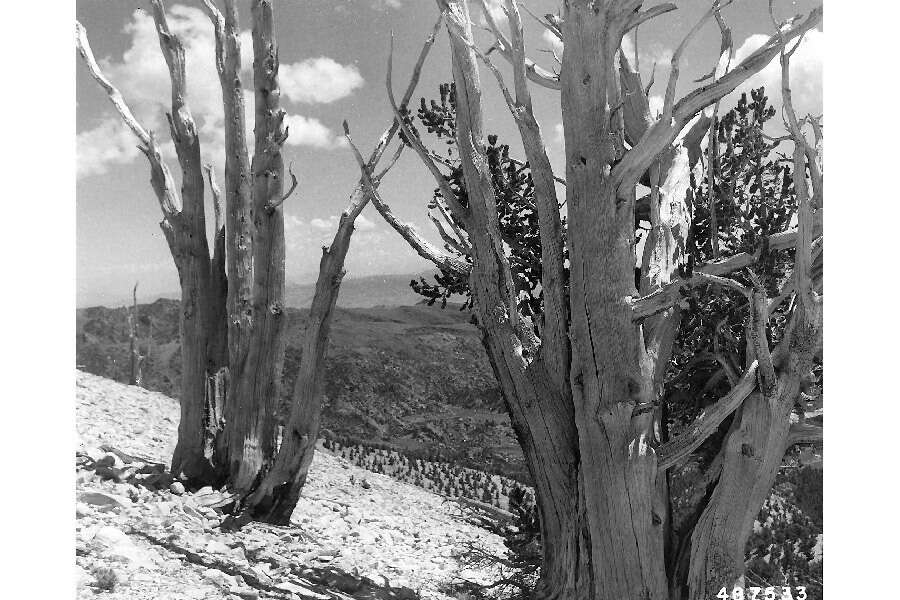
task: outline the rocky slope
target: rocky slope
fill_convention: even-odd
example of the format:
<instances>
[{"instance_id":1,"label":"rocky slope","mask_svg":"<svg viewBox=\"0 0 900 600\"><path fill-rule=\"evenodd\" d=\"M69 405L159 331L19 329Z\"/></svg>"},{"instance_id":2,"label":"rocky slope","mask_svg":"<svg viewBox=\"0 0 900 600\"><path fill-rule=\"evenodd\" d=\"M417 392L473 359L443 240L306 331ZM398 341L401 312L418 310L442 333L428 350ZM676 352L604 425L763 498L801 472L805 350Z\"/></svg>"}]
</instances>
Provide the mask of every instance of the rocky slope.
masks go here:
<instances>
[{"instance_id":1,"label":"rocky slope","mask_svg":"<svg viewBox=\"0 0 900 600\"><path fill-rule=\"evenodd\" d=\"M466 552L472 545L500 555L505 550L500 538L468 523L460 506L447 498L359 468L321 448L315 458L305 490L289 528L253 524L234 534L216 529L221 517L214 507L224 499L221 493L209 488L190 493L172 485L163 470L176 441L178 402L159 394L78 371L76 407L79 446L76 450L78 598L92 598L101 590L107 598L186 600L196 598L448 598L443 591L460 579L489 582L493 573L465 567Z\"/></svg>"}]
</instances>

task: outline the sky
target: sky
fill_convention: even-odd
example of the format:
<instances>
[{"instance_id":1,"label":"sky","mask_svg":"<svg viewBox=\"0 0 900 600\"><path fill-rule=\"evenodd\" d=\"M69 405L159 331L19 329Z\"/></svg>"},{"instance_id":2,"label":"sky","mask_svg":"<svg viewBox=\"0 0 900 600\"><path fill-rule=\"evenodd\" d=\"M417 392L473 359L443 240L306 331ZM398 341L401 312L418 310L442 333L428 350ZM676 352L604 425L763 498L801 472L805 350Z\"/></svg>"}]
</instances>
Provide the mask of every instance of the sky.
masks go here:
<instances>
[{"instance_id":1,"label":"sky","mask_svg":"<svg viewBox=\"0 0 900 600\"><path fill-rule=\"evenodd\" d=\"M395 39L394 87L401 96L414 61L437 16L436 4L427 0L284 0L276 2L276 29L281 63L280 80L290 135L284 151L301 184L285 205L288 282L314 282L322 245L328 243L360 174L341 132L341 121L347 119L355 143L365 155L391 121L384 83L391 30ZM177 273L159 227L161 212L149 184L147 161L136 149L136 141L74 51L76 61L76 299L79 306L122 301L137 280L144 300L178 291ZM145 127L157 133L176 179L180 179L165 120L170 94L168 75L146 4L129 0L78 0L75 15L86 28L95 56ZM212 27L198 0L167 3L170 27L180 36L187 49L188 101L200 132L203 159L213 164L220 186L224 178L221 93L214 65ZM371 206L360 216L346 263L347 277L424 271L430 268L386 225ZM709 5L708 0L681 0L676 10L641 27L638 37L641 69L647 82L652 64L657 64L652 104L660 105L672 52ZM440 241L427 218L426 205L435 184L413 153L407 151L381 185L382 198L433 242ZM799 114L822 114L823 31L812 31L792 60L793 99ZM765 0L739 0L723 11L734 37L738 61L764 42L773 31ZM695 37L682 59L678 97L696 87L695 79L711 70L718 54L719 34L713 20ZM532 86L535 109L556 174L564 177L559 93ZM482 68L486 129L510 144L514 156L523 156L515 127L492 75ZM436 97L439 83L451 80L447 35L443 30L430 54L414 99ZM549 50L559 43L523 11L528 56L549 69L555 64ZM777 59L741 89L765 85L772 104L780 107L780 69ZM249 1L239 1L245 69L251 62ZM816 2L781 0L774 3L779 17L808 12ZM526 5L536 14L559 12L558 0L531 0ZM480 47L489 48L491 35L479 29L475 34ZM508 83L513 78L507 64L493 54ZM476 3L470 4L476 27L483 23ZM252 94L248 102L248 125L252 128ZM249 70L245 70L244 86L253 84ZM734 96L722 106L734 105Z\"/></svg>"}]
</instances>

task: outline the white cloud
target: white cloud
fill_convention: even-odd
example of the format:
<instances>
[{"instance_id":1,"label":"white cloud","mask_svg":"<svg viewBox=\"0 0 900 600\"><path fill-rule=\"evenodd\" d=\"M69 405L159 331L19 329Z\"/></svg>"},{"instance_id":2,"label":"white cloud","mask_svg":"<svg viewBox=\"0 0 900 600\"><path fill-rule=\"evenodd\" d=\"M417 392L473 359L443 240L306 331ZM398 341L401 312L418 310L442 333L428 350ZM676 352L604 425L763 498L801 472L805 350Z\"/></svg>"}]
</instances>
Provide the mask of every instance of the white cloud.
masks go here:
<instances>
[{"instance_id":1,"label":"white cloud","mask_svg":"<svg viewBox=\"0 0 900 600\"><path fill-rule=\"evenodd\" d=\"M288 134L287 145L296 146L307 146L325 149L341 148L347 145L346 139L335 135L331 130L315 118L309 118L299 115L288 115L285 119L284 124L289 129Z\"/></svg>"},{"instance_id":2,"label":"white cloud","mask_svg":"<svg viewBox=\"0 0 900 600\"><path fill-rule=\"evenodd\" d=\"M545 29L542 35L543 41L555 52L557 56L562 56L563 44L561 40L553 33L549 30Z\"/></svg>"},{"instance_id":3,"label":"white cloud","mask_svg":"<svg viewBox=\"0 0 900 600\"><path fill-rule=\"evenodd\" d=\"M561 146L564 145L564 128L561 122L554 125L553 130L554 132L553 143L557 144Z\"/></svg>"},{"instance_id":4,"label":"white cloud","mask_svg":"<svg viewBox=\"0 0 900 600\"><path fill-rule=\"evenodd\" d=\"M310 226L314 229L322 231L332 232L336 230L340 219L340 215L332 215L325 219L321 218L315 218L310 221ZM357 232L365 232L374 230L377 224L363 214L359 214L353 226Z\"/></svg>"},{"instance_id":5,"label":"white cloud","mask_svg":"<svg viewBox=\"0 0 900 600\"><path fill-rule=\"evenodd\" d=\"M370 231L374 229L376 225L373 221L368 218L363 214L360 214L357 218L355 222L354 226L357 231Z\"/></svg>"},{"instance_id":6,"label":"white cloud","mask_svg":"<svg viewBox=\"0 0 900 600\"><path fill-rule=\"evenodd\" d=\"M497 25L502 28L507 25L508 21L503 5L504 5L504 0L486 0L485 3L490 14ZM484 26L488 25L480 5L476 9L479 15L479 23Z\"/></svg>"},{"instance_id":7,"label":"white cloud","mask_svg":"<svg viewBox=\"0 0 900 600\"><path fill-rule=\"evenodd\" d=\"M398 9L402 7L402 0L372 0L372 7L377 10L383 10L387 8Z\"/></svg>"},{"instance_id":8,"label":"white cloud","mask_svg":"<svg viewBox=\"0 0 900 600\"><path fill-rule=\"evenodd\" d=\"M817 115L822 113L822 98L823 62L825 46L824 33L816 29L807 33L799 48L792 56L790 66L790 74L793 105L799 117L809 114ZM782 105L781 82L781 68L778 56L762 70L753 76L724 101L723 106L730 108L735 104L741 92L764 86L771 105L779 111ZM734 65L738 63L768 40L769 35L755 34L746 39L736 52ZM775 120L780 120L776 114Z\"/></svg>"},{"instance_id":9,"label":"white cloud","mask_svg":"<svg viewBox=\"0 0 900 600\"><path fill-rule=\"evenodd\" d=\"M322 230L330 230L336 227L338 218L335 214L325 219L319 218L315 218L310 221L310 225L315 229Z\"/></svg>"},{"instance_id":10,"label":"white cloud","mask_svg":"<svg viewBox=\"0 0 900 600\"><path fill-rule=\"evenodd\" d=\"M78 178L106 173L109 165L118 164L127 164L134 160L140 153L137 147L137 140L133 134L118 117L111 117L105 119L94 128L77 135L76 144L78 149L76 161L76 173Z\"/></svg>"},{"instance_id":11,"label":"white cloud","mask_svg":"<svg viewBox=\"0 0 900 600\"><path fill-rule=\"evenodd\" d=\"M137 9L123 31L130 36L130 44L119 60L103 59L99 61L105 74L119 89L142 125L157 135L164 154L172 162L175 158L164 115L170 108L171 89L167 66L161 53L153 19L144 11ZM213 162L220 171L224 162L224 119L220 84L214 65L214 38L210 21L200 9L176 4L169 9L168 18L170 29L179 37L185 48L188 88L187 100L199 131L204 162ZM77 177L104 174L110 166L128 164L141 155L136 148L137 141L110 106L107 116L91 129L80 132L77 137ZM300 73L316 92L303 101L325 102L348 95L363 82L355 66L344 67L326 56L310 60L281 66L289 75ZM292 115L286 119L293 125L289 144L329 149L343 146L345 142L316 119ZM252 82L252 42L249 30L241 32L242 80L246 85ZM245 88L246 134L251 149L253 137L253 92ZM294 87L300 79L288 76L285 80Z\"/></svg>"},{"instance_id":12,"label":"white cloud","mask_svg":"<svg viewBox=\"0 0 900 600\"><path fill-rule=\"evenodd\" d=\"M283 94L293 102L318 103L329 103L345 97L364 84L364 80L355 65L342 65L330 58L325 56L309 59L293 64L281 65L279 72L279 81Z\"/></svg>"}]
</instances>

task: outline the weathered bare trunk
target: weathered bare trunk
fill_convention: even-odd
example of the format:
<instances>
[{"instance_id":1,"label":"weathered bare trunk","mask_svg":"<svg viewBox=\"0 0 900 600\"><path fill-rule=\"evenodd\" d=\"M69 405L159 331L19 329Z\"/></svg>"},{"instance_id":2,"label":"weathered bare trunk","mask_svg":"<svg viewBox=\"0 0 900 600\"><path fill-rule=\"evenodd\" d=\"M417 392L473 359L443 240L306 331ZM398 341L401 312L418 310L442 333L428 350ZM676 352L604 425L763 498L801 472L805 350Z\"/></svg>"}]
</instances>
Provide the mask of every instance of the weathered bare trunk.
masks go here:
<instances>
[{"instance_id":1,"label":"weathered bare trunk","mask_svg":"<svg viewBox=\"0 0 900 600\"><path fill-rule=\"evenodd\" d=\"M128 317L129 327L129 348L130 368L129 385L135 385L140 386L142 382L141 369L142 357L140 353L140 344L138 332L138 326L139 316L136 295L138 285L136 282L133 291L133 299L132 310Z\"/></svg>"},{"instance_id":2,"label":"weathered bare trunk","mask_svg":"<svg viewBox=\"0 0 900 600\"><path fill-rule=\"evenodd\" d=\"M616 184L610 177L610 166L617 161L615 132L610 130L609 110L615 100L607 96L610 82L616 75L614 56L623 32L601 11L595 11L592 3L569 3L562 32L567 41L566 56L560 76L566 151L571 276L570 297L572 320L572 386L582 463L582 474L591 539L595 598L663 598L667 595L663 556L662 516L653 512L657 460L651 447L654 435L653 373L645 352L640 326L632 320L629 299L637 295L634 278L634 199L619 199Z\"/></svg>"},{"instance_id":3,"label":"weathered bare trunk","mask_svg":"<svg viewBox=\"0 0 900 600\"><path fill-rule=\"evenodd\" d=\"M234 206L229 205L229 217L234 225L232 236L250 236L253 243L249 247L243 239L233 240L230 248L244 246L229 263L230 366L229 389L225 406L226 440L231 487L242 494L250 491L260 473L274 457L276 446L275 414L283 353L284 233L282 207L284 167L281 148L286 137L282 123L285 113L279 106L277 47L274 40L274 21L271 2L253 1L252 35L254 51L255 145L252 167L246 163L246 150L239 152L230 168L226 163L226 176L233 195ZM239 51L237 16L233 2L226 2L226 74L235 76L226 83L233 121L227 135L234 138L233 145L245 148L243 133L244 114L239 76Z\"/></svg>"},{"instance_id":4,"label":"weathered bare trunk","mask_svg":"<svg viewBox=\"0 0 900 600\"><path fill-rule=\"evenodd\" d=\"M209 431L206 426L209 359L207 346L210 334L209 312L215 303L210 294L210 262L205 223L204 184L198 135L186 98L186 75L185 52L180 40L169 31L164 7L160 1L154 0L152 6L161 49L169 70L171 85L171 112L168 116L170 131L182 173L181 211L161 224L179 273L181 292L182 385L181 392L181 419L179 423L179 437L172 463L172 472L201 484L214 480L213 457L207 453ZM166 181L151 179L159 194Z\"/></svg>"},{"instance_id":5,"label":"weathered bare trunk","mask_svg":"<svg viewBox=\"0 0 900 600\"><path fill-rule=\"evenodd\" d=\"M283 430L279 451L266 475L247 500L243 514L244 520L251 519L280 524L288 523L304 486L313 457L319 430L323 394L324 362L334 309L343 275L343 266L353 230L353 223L366 202L362 188L358 188L353 198L357 205L342 214L337 235L330 248L323 250L315 292L304 334L300 366L294 391L290 416Z\"/></svg>"},{"instance_id":6,"label":"weathered bare trunk","mask_svg":"<svg viewBox=\"0 0 900 600\"><path fill-rule=\"evenodd\" d=\"M579 451L577 445L577 433L574 428L571 402L563 396L568 390L555 388L540 358L524 369L496 360L503 354L489 335L482 335L482 341L507 405L512 425L524 454L525 461L535 487L535 498L540 518L542 553L542 569L535 593L536 598L591 598L591 590L589 536L586 527L582 491L579 486Z\"/></svg>"},{"instance_id":7,"label":"weathered bare trunk","mask_svg":"<svg viewBox=\"0 0 900 600\"><path fill-rule=\"evenodd\" d=\"M330 246L323 249L315 291L304 333L300 367L293 393L291 412L282 433L278 452L265 474L242 504L239 514L226 525L238 527L251 519L283 524L288 523L305 484L314 453L319 431L323 394L324 362L327 351L331 324L344 272L344 262L349 249L356 219L377 191L381 179L391 167L393 162L377 177L372 173L400 126L396 120L383 134L368 160L364 159L350 139L348 124L344 124L346 136L361 167L362 177L340 218L337 231ZM403 99L404 107L415 90L423 64L434 41L434 34L425 41ZM270 202L280 202L279 196L273 195ZM271 60L277 60L272 47ZM283 257L283 239L281 249Z\"/></svg>"}]
</instances>

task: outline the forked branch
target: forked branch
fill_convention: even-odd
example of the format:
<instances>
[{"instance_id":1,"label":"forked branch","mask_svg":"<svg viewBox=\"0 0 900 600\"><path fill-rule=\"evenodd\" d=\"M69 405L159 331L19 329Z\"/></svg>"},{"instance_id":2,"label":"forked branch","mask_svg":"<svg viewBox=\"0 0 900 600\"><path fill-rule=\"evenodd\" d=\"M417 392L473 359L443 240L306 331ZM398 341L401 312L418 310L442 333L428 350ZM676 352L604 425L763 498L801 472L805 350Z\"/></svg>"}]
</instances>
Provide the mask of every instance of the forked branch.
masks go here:
<instances>
[{"instance_id":1,"label":"forked branch","mask_svg":"<svg viewBox=\"0 0 900 600\"><path fill-rule=\"evenodd\" d=\"M443 252L421 236L413 226L402 221L394 215L390 208L382 199L374 182L364 159L351 138L348 124L344 121L344 128L345 136L360 168L362 181L373 204L388 224L399 233L404 240L421 256L438 266L441 270L463 276L468 275L468 265L456 258Z\"/></svg>"},{"instance_id":2,"label":"forked branch","mask_svg":"<svg viewBox=\"0 0 900 600\"><path fill-rule=\"evenodd\" d=\"M394 40L391 32L389 58L387 67L386 84L388 99L397 121L405 138L431 173L437 185L442 197L458 219L466 221L468 210L460 204L450 185L437 166L419 137L408 125L401 109L398 105L394 96L392 81L393 59L393 52ZM413 77L417 77L415 71Z\"/></svg>"},{"instance_id":3,"label":"forked branch","mask_svg":"<svg viewBox=\"0 0 900 600\"><path fill-rule=\"evenodd\" d=\"M707 409L691 423L687 430L659 447L657 451L658 467L662 471L670 468L685 458L702 444L710 435L714 433L722 422L739 407L752 392L756 386L756 374L758 367L758 362L754 361L729 393Z\"/></svg>"},{"instance_id":4,"label":"forked branch","mask_svg":"<svg viewBox=\"0 0 900 600\"><path fill-rule=\"evenodd\" d=\"M671 110L671 118L660 119L649 128L642 138L625 156L613 170L611 177L617 188L623 184L627 186L638 180L656 158L661 151L675 140L687 124L697 116L700 111L733 91L753 75L761 70L776 57L787 42L802 35L819 24L822 18L822 8L818 7L811 12L807 18L783 29L718 80L696 89L674 104Z\"/></svg>"}]
</instances>

